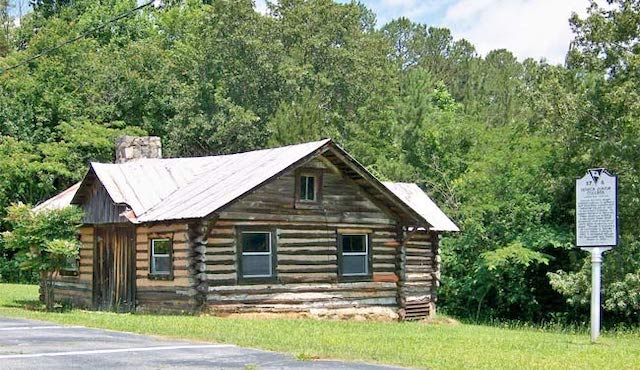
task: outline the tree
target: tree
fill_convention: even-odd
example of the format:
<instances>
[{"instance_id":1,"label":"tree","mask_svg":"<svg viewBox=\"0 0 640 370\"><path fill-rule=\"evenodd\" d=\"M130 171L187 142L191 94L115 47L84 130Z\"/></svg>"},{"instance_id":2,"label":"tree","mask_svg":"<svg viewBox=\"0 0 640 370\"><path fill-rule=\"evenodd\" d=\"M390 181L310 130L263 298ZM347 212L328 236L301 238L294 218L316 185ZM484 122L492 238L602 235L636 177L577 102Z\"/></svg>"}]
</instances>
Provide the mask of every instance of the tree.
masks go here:
<instances>
[{"instance_id":1,"label":"tree","mask_svg":"<svg viewBox=\"0 0 640 370\"><path fill-rule=\"evenodd\" d=\"M54 292L54 280L70 259L75 260L78 256L80 244L77 238L78 227L81 223L83 213L75 207L67 207L63 209L37 212L32 211L29 206L22 204L14 204L8 208L6 220L10 224L11 231L6 231L1 235L6 248L17 251L17 257L21 262L21 269L38 271L44 284L44 297L47 310L53 310L55 301Z\"/></svg>"},{"instance_id":2,"label":"tree","mask_svg":"<svg viewBox=\"0 0 640 370\"><path fill-rule=\"evenodd\" d=\"M620 239L619 246L606 254L603 266L603 292L604 309L609 312L603 316L612 321L621 320L637 322L640 318L637 314L638 301L637 295L624 293L635 291L640 273L640 242L637 236L640 231L637 220L640 216L640 199L637 194L640 187L640 163L637 159L637 149L640 145L640 66L640 0L611 0L605 8L592 1L585 19L573 14L571 25L576 35L567 58L568 71L574 80L578 93L576 98L580 106L574 122L563 127L559 134L565 147L566 163L565 171L575 176L592 167L605 167L619 176L619 195ZM549 276L555 288L564 295L568 304L586 314L588 306L581 297L588 295L589 285L579 283L588 280L588 254L584 253L582 260L568 269L561 269Z\"/></svg>"}]
</instances>

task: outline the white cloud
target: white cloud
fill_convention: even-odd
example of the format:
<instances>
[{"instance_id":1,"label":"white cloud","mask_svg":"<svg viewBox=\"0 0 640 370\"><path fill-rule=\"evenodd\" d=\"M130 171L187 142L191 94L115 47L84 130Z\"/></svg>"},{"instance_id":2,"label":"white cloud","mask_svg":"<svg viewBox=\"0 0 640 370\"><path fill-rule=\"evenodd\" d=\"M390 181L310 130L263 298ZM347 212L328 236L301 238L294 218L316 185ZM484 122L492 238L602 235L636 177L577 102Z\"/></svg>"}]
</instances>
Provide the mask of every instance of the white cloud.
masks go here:
<instances>
[{"instance_id":1,"label":"white cloud","mask_svg":"<svg viewBox=\"0 0 640 370\"><path fill-rule=\"evenodd\" d=\"M521 60L530 57L537 60L544 58L551 63L563 63L569 44L573 37L568 21L572 11L584 16L590 0L360 0L375 12L380 27L394 18L407 17L413 21L428 25L449 28L456 39L465 38L475 45L479 53L485 55L491 50L504 48L509 50ZM265 0L256 0L256 9L264 14L267 10ZM352 0L336 0L342 2L349 2Z\"/></svg>"},{"instance_id":2,"label":"white cloud","mask_svg":"<svg viewBox=\"0 0 640 370\"><path fill-rule=\"evenodd\" d=\"M262 14L266 14L268 10L268 8L265 0L256 0L255 3L255 10Z\"/></svg>"},{"instance_id":3,"label":"white cloud","mask_svg":"<svg viewBox=\"0 0 640 370\"><path fill-rule=\"evenodd\" d=\"M563 63L570 42L573 37L568 21L572 12L584 14L589 0L477 0L461 0L448 7L441 25L451 29L455 37L465 38L475 45L479 53L483 55L494 49L504 48L509 50L522 60L529 57L536 59L545 58L551 63Z\"/></svg>"}]
</instances>

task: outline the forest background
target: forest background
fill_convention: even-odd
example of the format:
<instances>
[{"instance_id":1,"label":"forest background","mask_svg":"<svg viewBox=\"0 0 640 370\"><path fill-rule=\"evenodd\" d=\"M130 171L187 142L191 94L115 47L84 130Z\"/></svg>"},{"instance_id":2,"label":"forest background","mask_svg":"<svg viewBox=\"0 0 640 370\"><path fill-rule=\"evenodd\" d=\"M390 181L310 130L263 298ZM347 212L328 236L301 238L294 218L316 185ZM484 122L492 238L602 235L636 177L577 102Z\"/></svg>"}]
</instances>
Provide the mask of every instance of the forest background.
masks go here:
<instances>
[{"instance_id":1,"label":"forest background","mask_svg":"<svg viewBox=\"0 0 640 370\"><path fill-rule=\"evenodd\" d=\"M542 60L517 60L509 50L495 50L481 57L467 40L455 40L448 29L431 27L401 18L376 27L376 15L361 3L341 4L326 0L282 0L270 5L266 14L257 13L251 0L165 1L162 9L148 6L102 28L94 28L138 6L134 0L34 0L32 11L14 23L8 0L0 2L0 220L11 203L37 204L83 178L89 161L113 161L115 137L124 133L162 136L165 156L215 155L331 137L381 179L418 182L463 230L442 240L442 282L438 305L449 314L472 320L518 320L530 322L585 323L589 313L590 264L587 253L574 248L574 181L588 168L605 167L619 176L620 245L606 254L603 269L603 304L605 325L640 323L640 80L640 0L609 0L604 8L592 2L584 18L574 15L569 21L575 34L564 65L551 65ZM0 282L35 282L37 274L19 269L20 259L0 241ZM52 51L55 46L83 33L87 36ZM9 226L0 221L0 232Z\"/></svg>"}]
</instances>

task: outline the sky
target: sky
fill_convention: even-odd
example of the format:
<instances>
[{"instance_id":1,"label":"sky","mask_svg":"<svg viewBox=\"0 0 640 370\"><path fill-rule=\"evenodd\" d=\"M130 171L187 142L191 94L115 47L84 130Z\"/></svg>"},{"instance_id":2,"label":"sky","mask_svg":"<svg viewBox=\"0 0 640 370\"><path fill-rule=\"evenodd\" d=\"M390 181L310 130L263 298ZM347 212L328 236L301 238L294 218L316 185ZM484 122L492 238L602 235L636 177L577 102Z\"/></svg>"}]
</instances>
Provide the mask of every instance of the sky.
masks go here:
<instances>
[{"instance_id":1,"label":"sky","mask_svg":"<svg viewBox=\"0 0 640 370\"><path fill-rule=\"evenodd\" d=\"M530 57L537 60L544 59L551 64L563 64L569 44L573 37L568 21L573 11L585 16L589 0L359 0L375 12L380 27L394 18L403 17L430 26L445 27L451 30L455 39L467 38L481 55L486 55L489 51L502 48L509 49L520 61ZM28 11L28 0L11 0L14 15L18 15L18 8ZM265 0L255 0L257 11L266 12ZM351 0L336 0L345 3Z\"/></svg>"},{"instance_id":2,"label":"sky","mask_svg":"<svg viewBox=\"0 0 640 370\"><path fill-rule=\"evenodd\" d=\"M378 27L397 17L406 17L413 21L433 26L450 28L455 39L466 39L476 46L476 50L482 55L486 55L491 50L503 48L510 50L520 61L530 57L537 60L544 59L553 64L562 64L573 36L568 21L573 11L584 17L589 0L359 0L377 14ZM256 8L263 13L266 8L264 0L256 0Z\"/></svg>"}]
</instances>

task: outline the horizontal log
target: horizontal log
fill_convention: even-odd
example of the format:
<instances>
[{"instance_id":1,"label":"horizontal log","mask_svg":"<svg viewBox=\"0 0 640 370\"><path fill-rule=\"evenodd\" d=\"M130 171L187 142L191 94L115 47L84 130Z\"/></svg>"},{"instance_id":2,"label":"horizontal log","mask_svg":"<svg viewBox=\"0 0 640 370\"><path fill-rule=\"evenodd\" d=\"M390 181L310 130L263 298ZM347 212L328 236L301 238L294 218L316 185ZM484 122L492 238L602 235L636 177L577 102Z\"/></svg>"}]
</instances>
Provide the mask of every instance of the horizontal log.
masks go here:
<instances>
[{"instance_id":1,"label":"horizontal log","mask_svg":"<svg viewBox=\"0 0 640 370\"><path fill-rule=\"evenodd\" d=\"M278 260L278 264L312 264L324 264L331 263L335 264L337 261L337 256L334 252L333 254L316 255L298 254L279 256Z\"/></svg>"},{"instance_id":2,"label":"horizontal log","mask_svg":"<svg viewBox=\"0 0 640 370\"><path fill-rule=\"evenodd\" d=\"M223 238L219 237L216 235L215 237L211 237L207 239L207 244L210 246L215 246L219 244L223 245L227 245L234 244L235 242L235 238L231 237L227 238Z\"/></svg>"},{"instance_id":3,"label":"horizontal log","mask_svg":"<svg viewBox=\"0 0 640 370\"><path fill-rule=\"evenodd\" d=\"M278 255L280 260L280 256L284 257L293 256L337 256L337 248L306 248L302 249L298 248L292 249L282 249L278 250Z\"/></svg>"},{"instance_id":4,"label":"horizontal log","mask_svg":"<svg viewBox=\"0 0 640 370\"><path fill-rule=\"evenodd\" d=\"M285 303L261 303L249 302L240 304L227 302L207 301L209 308L215 312L284 312L305 311L314 308L327 308L336 309L341 308L364 307L376 306L377 307L395 307L397 304L396 299L391 297L385 298L364 299L360 300L350 301L309 302L289 304Z\"/></svg>"},{"instance_id":5,"label":"horizontal log","mask_svg":"<svg viewBox=\"0 0 640 370\"><path fill-rule=\"evenodd\" d=\"M395 293L382 291L378 292L360 292L356 291L346 292L336 292L326 291L328 292L288 293L248 294L223 295L211 294L207 294L207 302L225 303L278 304L316 304L322 302L354 302L363 300L384 299L395 301Z\"/></svg>"},{"instance_id":6,"label":"horizontal log","mask_svg":"<svg viewBox=\"0 0 640 370\"><path fill-rule=\"evenodd\" d=\"M278 246L282 247L309 246L337 246L337 239L335 238L282 238L277 239Z\"/></svg>"},{"instance_id":7,"label":"horizontal log","mask_svg":"<svg viewBox=\"0 0 640 370\"><path fill-rule=\"evenodd\" d=\"M285 229L293 228L298 229L302 228L317 229L340 228L338 227L351 228L369 228L374 229L376 233L380 230L395 230L388 225L346 222L326 222L326 220L322 220L318 222L292 221L255 220L247 220L225 219L221 217L216 223L220 225L237 226L262 226L281 227Z\"/></svg>"},{"instance_id":8,"label":"horizontal log","mask_svg":"<svg viewBox=\"0 0 640 370\"><path fill-rule=\"evenodd\" d=\"M369 234L373 233L373 230L369 228L339 228L338 227L337 232L341 234Z\"/></svg>"},{"instance_id":9,"label":"horizontal log","mask_svg":"<svg viewBox=\"0 0 640 370\"><path fill-rule=\"evenodd\" d=\"M237 275L235 272L231 273L227 272L228 273L219 273L219 274L214 271L207 271L206 275L208 280L231 280L235 281L237 277Z\"/></svg>"},{"instance_id":10,"label":"horizontal log","mask_svg":"<svg viewBox=\"0 0 640 370\"><path fill-rule=\"evenodd\" d=\"M77 283L65 283L57 281L54 284L54 288L56 292L68 290L68 291L89 292L89 294L92 290L91 286L87 284Z\"/></svg>"},{"instance_id":11,"label":"horizontal log","mask_svg":"<svg viewBox=\"0 0 640 370\"><path fill-rule=\"evenodd\" d=\"M319 223L323 222L332 223L359 223L385 225L390 225L395 224L395 220L375 217L361 213L351 212L344 212L334 215L325 215L321 214L317 215L294 215L282 214L280 215L265 212L246 213L244 212L234 212L224 211L219 216L229 220L236 220L245 223L248 221L268 221L269 223L278 222L286 223L293 222L312 222Z\"/></svg>"},{"instance_id":12,"label":"horizontal log","mask_svg":"<svg viewBox=\"0 0 640 370\"><path fill-rule=\"evenodd\" d=\"M207 277L208 278L207 282L210 288L213 287L219 287L226 286L235 285L237 281L236 278L235 273L233 278L210 278L208 274Z\"/></svg>"},{"instance_id":13,"label":"horizontal log","mask_svg":"<svg viewBox=\"0 0 640 370\"><path fill-rule=\"evenodd\" d=\"M207 270L206 268L207 273L212 274L220 275L220 274L228 276L228 275L233 274L235 275L237 272L235 268L235 266L221 265L207 265Z\"/></svg>"},{"instance_id":14,"label":"horizontal log","mask_svg":"<svg viewBox=\"0 0 640 370\"><path fill-rule=\"evenodd\" d=\"M277 268L278 274L289 274L296 273L303 274L314 273L318 273L337 274L337 266L333 265L328 265L307 265L303 266L299 265L278 265Z\"/></svg>"},{"instance_id":15,"label":"horizontal log","mask_svg":"<svg viewBox=\"0 0 640 370\"><path fill-rule=\"evenodd\" d=\"M172 280L156 280L148 279L148 275L137 275L136 286L139 287L167 286L188 286L190 280L186 277L176 277Z\"/></svg>"},{"instance_id":16,"label":"horizontal log","mask_svg":"<svg viewBox=\"0 0 640 370\"><path fill-rule=\"evenodd\" d=\"M282 238L331 238L335 239L337 234L335 229L316 228L306 229L288 229L282 228L277 230L278 236Z\"/></svg>"},{"instance_id":17,"label":"horizontal log","mask_svg":"<svg viewBox=\"0 0 640 370\"><path fill-rule=\"evenodd\" d=\"M319 276L312 276L313 274L299 274L295 275L289 274L280 274L278 277L278 281L285 284L296 283L323 283L338 282L337 274L323 274Z\"/></svg>"},{"instance_id":18,"label":"horizontal log","mask_svg":"<svg viewBox=\"0 0 640 370\"><path fill-rule=\"evenodd\" d=\"M205 259L206 263L219 264L235 264L236 259L236 255L224 255L206 254Z\"/></svg>"}]
</instances>

